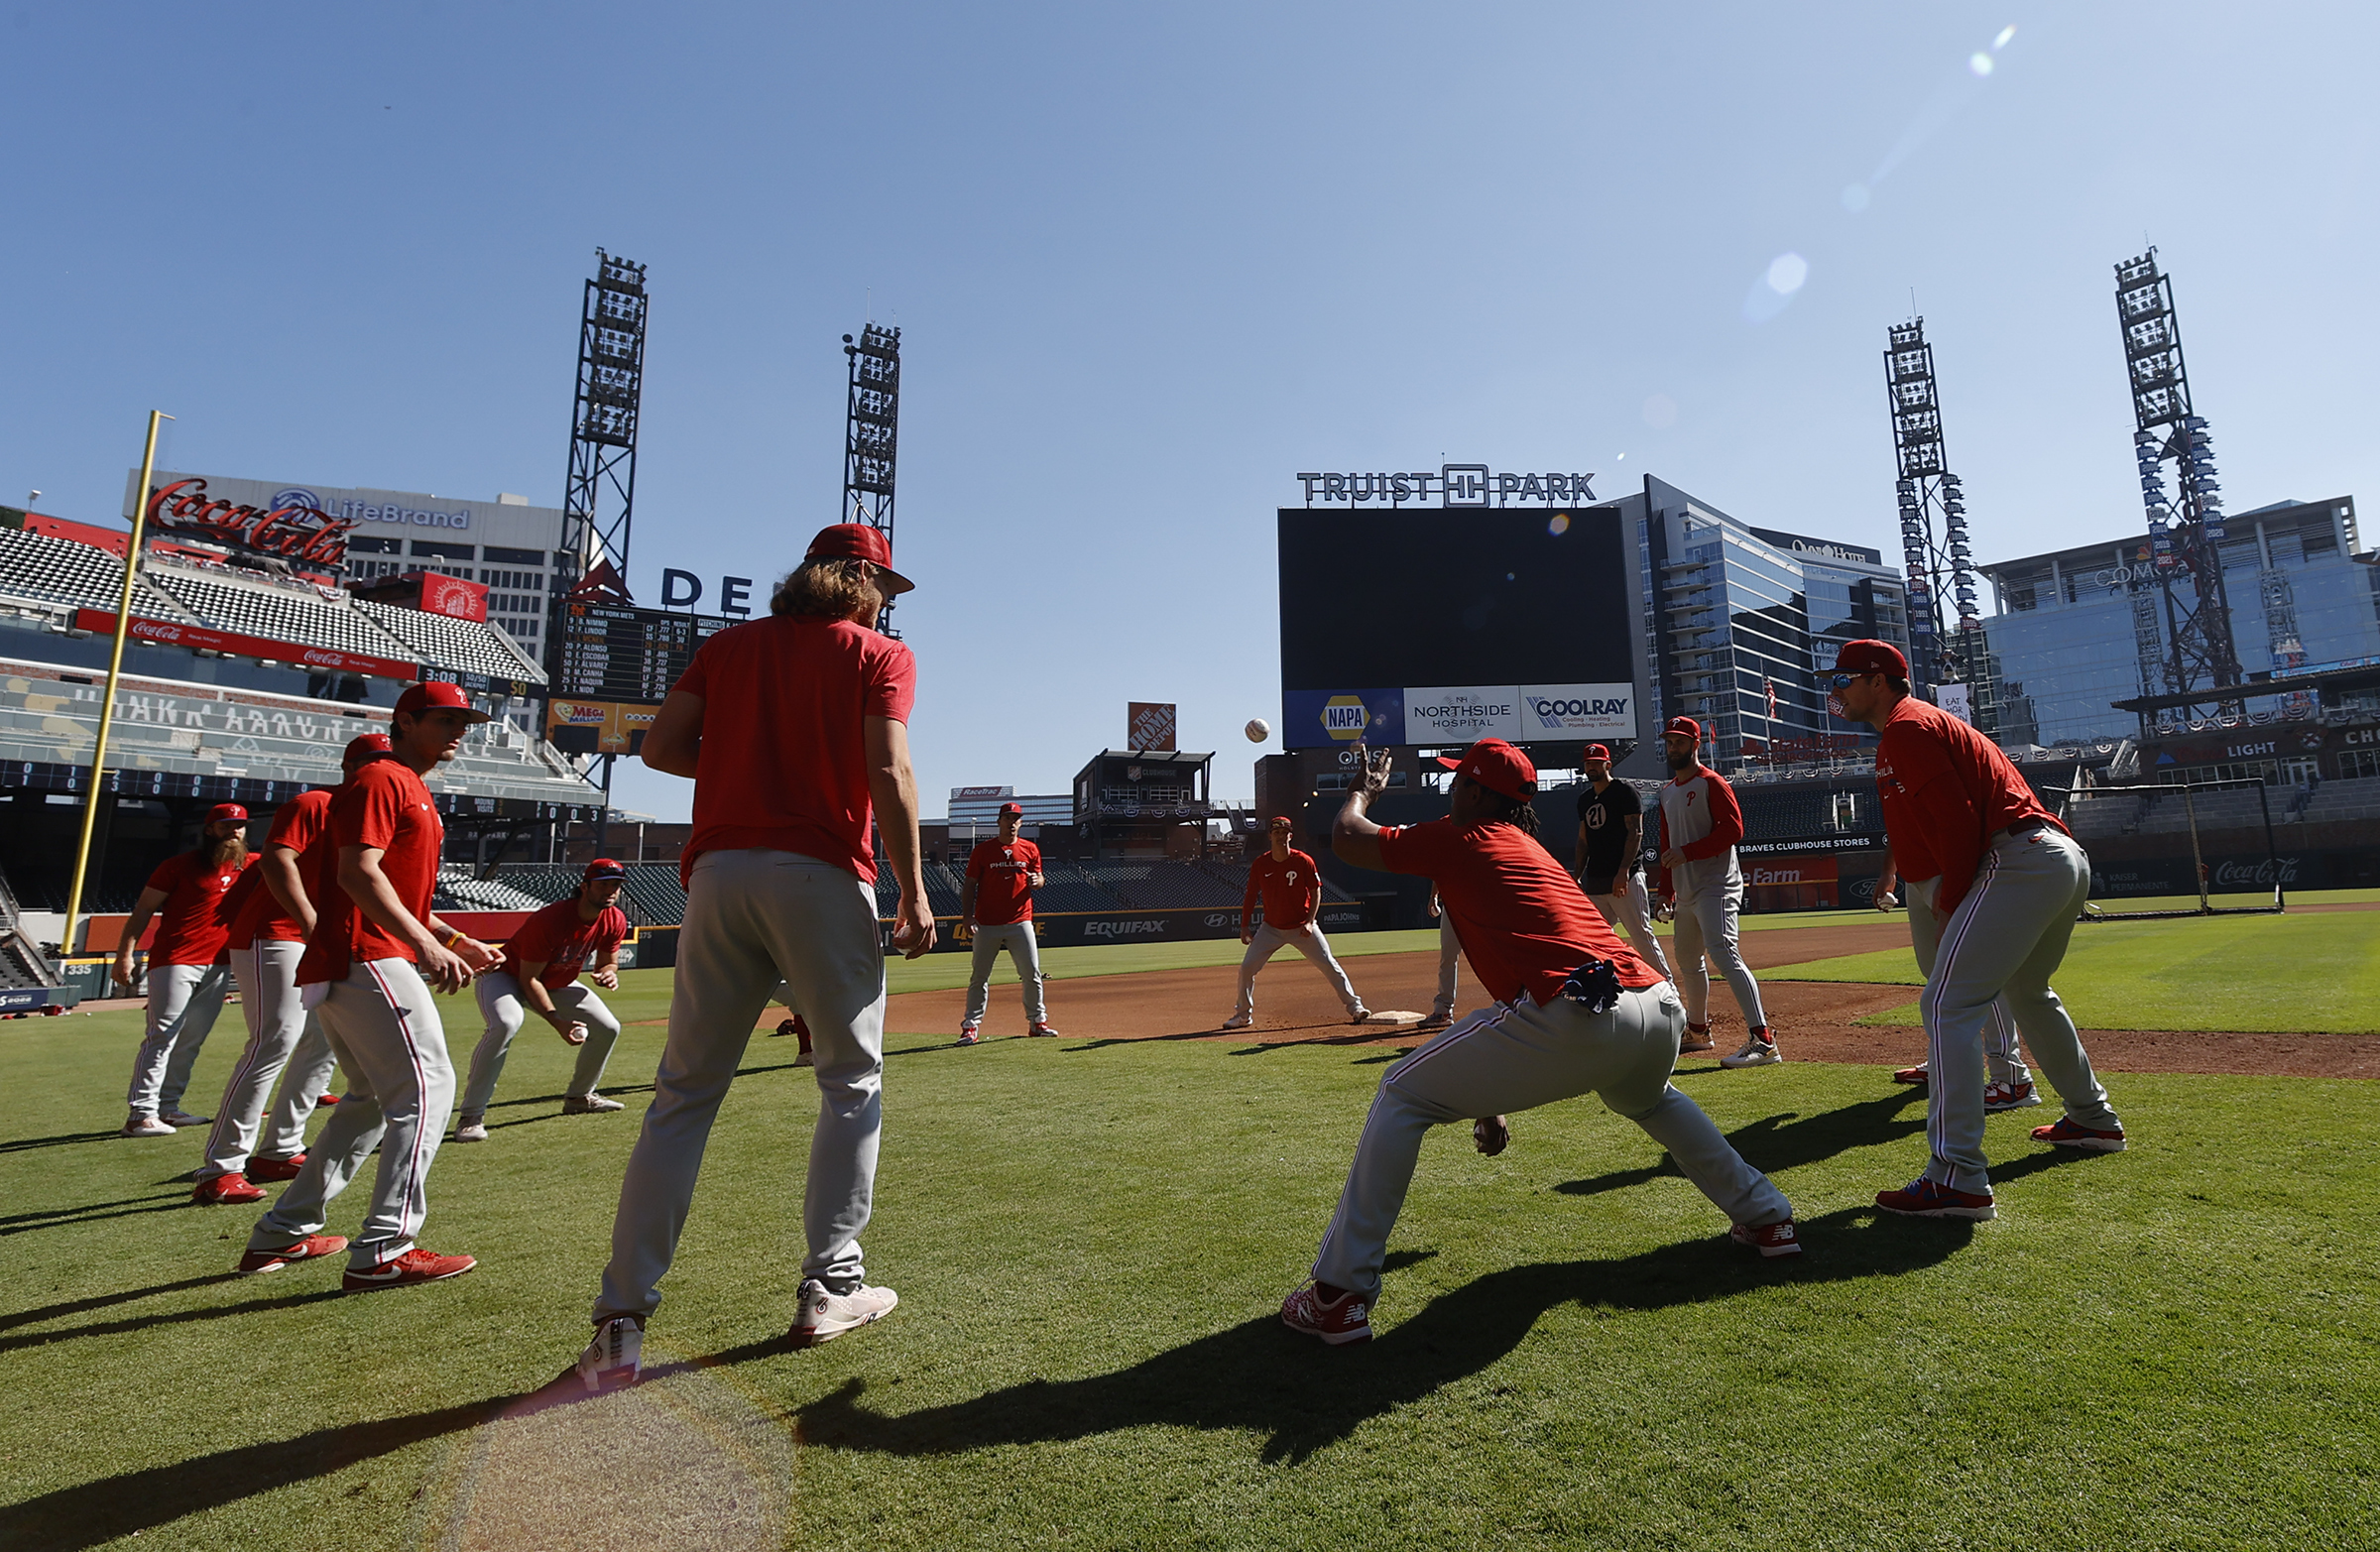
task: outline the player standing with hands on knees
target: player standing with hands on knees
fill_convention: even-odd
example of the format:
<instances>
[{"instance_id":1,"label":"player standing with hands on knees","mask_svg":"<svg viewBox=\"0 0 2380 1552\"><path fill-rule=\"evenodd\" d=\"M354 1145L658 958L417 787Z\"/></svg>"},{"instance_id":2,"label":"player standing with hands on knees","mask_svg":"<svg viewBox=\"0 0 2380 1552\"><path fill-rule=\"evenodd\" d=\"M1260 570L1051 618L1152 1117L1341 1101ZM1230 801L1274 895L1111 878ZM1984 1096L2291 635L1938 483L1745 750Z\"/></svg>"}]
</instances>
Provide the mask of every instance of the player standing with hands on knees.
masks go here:
<instances>
[{"instance_id":1,"label":"player standing with hands on knees","mask_svg":"<svg viewBox=\"0 0 2380 1552\"><path fill-rule=\"evenodd\" d=\"M128 1092L129 1115L122 1132L127 1136L173 1135L177 1128L203 1125L207 1119L188 1114L179 1105L195 1059L219 1015L230 978L226 953L228 931L219 907L252 861L245 844L246 810L236 803L215 804L194 848L163 862L153 871L124 927L112 969L113 981L129 994L136 982L134 952L153 914L160 925L149 954L146 1021Z\"/></svg>"},{"instance_id":2,"label":"player standing with hands on knees","mask_svg":"<svg viewBox=\"0 0 2380 1552\"><path fill-rule=\"evenodd\" d=\"M1927 979L1920 1006L1928 1040L1928 1139L1932 1156L1925 1172L1908 1186L1877 1194L1877 1207L1904 1215L1988 1220L1997 1216L1982 1146L1986 1108L1985 1032L2002 999L2066 1107L2064 1118L2031 1134L2036 1140L2080 1150L2121 1151L2126 1135L2048 978L2058 968L2090 887L2088 860L1996 745L1962 720L1911 695L1906 660L1896 648L1877 640L1844 644L1830 685L1837 714L1877 729L1875 773L1893 856L1906 878L1913 947Z\"/></svg>"},{"instance_id":3,"label":"player standing with hands on knees","mask_svg":"<svg viewBox=\"0 0 2380 1552\"><path fill-rule=\"evenodd\" d=\"M594 1092L622 1026L594 990L577 984L589 956L597 961L589 977L602 990L618 989L618 951L630 928L616 902L626 882L626 867L615 859L598 858L585 868L577 895L538 909L504 944L502 966L478 978L475 991L485 1023L456 1116L455 1141L487 1141L485 1114L497 1087L511 1043L533 1012L580 1053L560 1108L564 1115L616 1112L626 1107Z\"/></svg>"},{"instance_id":4,"label":"player standing with hands on knees","mask_svg":"<svg viewBox=\"0 0 2380 1552\"><path fill-rule=\"evenodd\" d=\"M390 756L365 764L332 799L316 920L296 976L306 1006L315 1010L349 1086L298 1174L254 1232L238 1270L252 1274L350 1249L343 1287L356 1291L438 1280L471 1270L474 1257L434 1254L414 1243L426 1217L426 1176L442 1136L454 1095L453 1072L433 992L453 994L499 958L496 950L451 928L430 911L444 830L422 776L453 756L470 726L490 720L451 682L421 682L402 693L393 712ZM328 1202L343 1190L377 1146L381 1153L370 1210L355 1242L321 1234Z\"/></svg>"},{"instance_id":5,"label":"player standing with hands on knees","mask_svg":"<svg viewBox=\"0 0 2380 1552\"><path fill-rule=\"evenodd\" d=\"M1993 1003L1992 1015L1985 1025L1984 1050L1988 1079L1984 1088L1984 1109L1989 1114L2036 1107L2042 1102L2020 1049L2020 1031L2004 996ZM1922 917L1913 909L1912 938L1923 974L1930 974L1939 940L1939 922L1928 910ZM1898 884L1897 866L1889 851L1874 890L1874 908L1887 913L1901 903L1894 892ZM1920 1086L1928 1081L1927 1061L1894 1070L1893 1082Z\"/></svg>"},{"instance_id":6,"label":"player standing with hands on knees","mask_svg":"<svg viewBox=\"0 0 2380 1552\"><path fill-rule=\"evenodd\" d=\"M1425 1133L1432 1127L1473 1118L1481 1151L1500 1150L1503 1115L1595 1092L1608 1109L1635 1122L1731 1222L1730 1237L1772 1258L1801 1253L1790 1204L1773 1183L1743 1160L1704 1113L1669 1083L1685 1016L1672 988L1616 936L1535 835L1535 770L1524 754L1503 740L1486 738L1456 760L1448 818L1385 830L1368 818L1368 804L1386 787L1389 758L1358 749L1360 776L1334 825L1333 850L1353 866L1429 878L1461 940L1463 954L1497 1006L1468 1015L1386 1070L1366 1122L1342 1198L1312 1267L1312 1281L1283 1302L1283 1323L1332 1345L1368 1340L1389 1234L1402 1207Z\"/></svg>"},{"instance_id":7,"label":"player standing with hands on knees","mask_svg":"<svg viewBox=\"0 0 2380 1552\"><path fill-rule=\"evenodd\" d=\"M1738 916L1744 893L1735 848L1743 833L1741 813L1729 783L1698 759L1703 733L1696 720L1681 715L1670 720L1664 735L1665 762L1676 775L1661 790L1660 892L1675 913L1674 950L1688 1021L1683 1051L1715 1049L1708 1020L1709 968L1716 968L1726 981L1748 1027L1745 1045L1719 1064L1733 1069L1775 1063L1782 1060L1762 1006L1758 987L1738 948Z\"/></svg>"},{"instance_id":8,"label":"player standing with hands on knees","mask_svg":"<svg viewBox=\"0 0 2380 1552\"><path fill-rule=\"evenodd\" d=\"M963 885L958 937L974 946L966 1012L958 1044L979 1043L981 1023L988 1008L990 980L1001 949L1007 949L1019 975L1029 1036L1055 1036L1058 1032L1046 1022L1045 988L1038 961L1030 892L1045 883L1037 844L1019 838L1023 806L1012 801L1000 808L998 838L979 842L971 851Z\"/></svg>"},{"instance_id":9,"label":"player standing with hands on knees","mask_svg":"<svg viewBox=\"0 0 2380 1552\"><path fill-rule=\"evenodd\" d=\"M1610 753L1605 745L1589 745L1582 762L1589 782L1578 796L1579 829L1573 865L1585 893L1609 923L1623 931L1635 952L1666 979L1674 979L1649 920L1650 903L1642 866L1642 801L1630 783L1612 778Z\"/></svg>"},{"instance_id":10,"label":"player standing with hands on knees","mask_svg":"<svg viewBox=\"0 0 2380 1552\"><path fill-rule=\"evenodd\" d=\"M1241 940L1250 946L1240 968L1237 1010L1221 1026L1225 1031L1250 1027L1253 1020L1253 983L1258 972L1282 947L1294 947L1319 969L1346 1008L1352 1022L1363 1023L1369 1015L1313 917L1321 899L1321 881L1312 857L1291 847L1292 821L1283 814L1269 820L1269 848L1252 862L1243 903ZM1250 914L1260 895L1265 919L1260 926L1251 925Z\"/></svg>"},{"instance_id":11,"label":"player standing with hands on knees","mask_svg":"<svg viewBox=\"0 0 2380 1552\"><path fill-rule=\"evenodd\" d=\"M803 1216L807 1245L789 1337L795 1346L813 1346L882 1317L898 1303L892 1289L866 1285L859 1235L870 1219L880 1134L886 984L869 830L873 814L900 887L892 943L913 959L932 949L936 925L924 889L906 725L916 690L911 651L873 629L887 599L913 586L892 569L886 536L863 524L826 527L773 596L770 616L710 636L661 707L641 751L649 767L694 779L692 831L680 864L688 895L666 1036L653 1101L626 1168L607 1265L592 1313L596 1331L574 1371L588 1392L635 1383L641 1373L642 1337L679 1244L712 1126L762 1012L780 979L812 1034L820 1107L809 1149Z\"/></svg>"}]
</instances>

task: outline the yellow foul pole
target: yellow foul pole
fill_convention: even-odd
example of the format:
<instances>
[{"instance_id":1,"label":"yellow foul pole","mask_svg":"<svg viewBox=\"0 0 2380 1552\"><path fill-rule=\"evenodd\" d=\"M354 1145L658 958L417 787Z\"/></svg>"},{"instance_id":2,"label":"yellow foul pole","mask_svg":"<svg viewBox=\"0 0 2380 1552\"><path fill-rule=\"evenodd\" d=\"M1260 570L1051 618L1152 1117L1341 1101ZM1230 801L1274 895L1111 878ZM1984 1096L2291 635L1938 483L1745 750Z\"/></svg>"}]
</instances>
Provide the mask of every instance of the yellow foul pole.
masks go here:
<instances>
[{"instance_id":1,"label":"yellow foul pole","mask_svg":"<svg viewBox=\"0 0 2380 1552\"><path fill-rule=\"evenodd\" d=\"M89 868L104 766L125 646L127 642L161 421L175 418L153 411L150 416L130 536L109 669L98 723L80 838L60 947L61 954L74 953L76 924Z\"/></svg>"}]
</instances>

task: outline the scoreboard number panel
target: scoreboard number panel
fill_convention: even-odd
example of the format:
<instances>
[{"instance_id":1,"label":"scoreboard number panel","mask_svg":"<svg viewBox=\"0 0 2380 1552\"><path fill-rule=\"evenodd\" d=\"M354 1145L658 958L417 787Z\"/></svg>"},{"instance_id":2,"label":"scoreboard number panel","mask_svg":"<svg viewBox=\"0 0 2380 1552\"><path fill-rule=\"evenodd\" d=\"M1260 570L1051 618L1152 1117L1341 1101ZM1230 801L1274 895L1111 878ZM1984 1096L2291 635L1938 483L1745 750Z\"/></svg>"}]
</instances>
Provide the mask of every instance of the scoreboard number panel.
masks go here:
<instances>
[{"instance_id":1,"label":"scoreboard number panel","mask_svg":"<svg viewBox=\"0 0 2380 1552\"><path fill-rule=\"evenodd\" d=\"M704 640L743 621L732 618L566 600L561 610L552 692L557 697L658 706L684 671Z\"/></svg>"}]
</instances>

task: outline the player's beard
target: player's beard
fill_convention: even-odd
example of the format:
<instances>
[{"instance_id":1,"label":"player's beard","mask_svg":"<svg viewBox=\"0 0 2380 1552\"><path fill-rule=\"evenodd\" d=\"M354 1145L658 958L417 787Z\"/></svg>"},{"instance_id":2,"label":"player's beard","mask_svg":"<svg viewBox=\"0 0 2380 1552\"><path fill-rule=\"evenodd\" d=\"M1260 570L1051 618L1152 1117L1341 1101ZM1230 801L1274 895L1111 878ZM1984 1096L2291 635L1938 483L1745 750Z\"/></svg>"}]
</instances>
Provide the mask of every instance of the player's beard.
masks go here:
<instances>
[{"instance_id":1,"label":"player's beard","mask_svg":"<svg viewBox=\"0 0 2380 1552\"><path fill-rule=\"evenodd\" d=\"M1664 756L1667 767L1674 771L1684 771L1692 768L1697 763L1698 752L1680 752L1676 753L1665 751Z\"/></svg>"},{"instance_id":2,"label":"player's beard","mask_svg":"<svg viewBox=\"0 0 2380 1552\"><path fill-rule=\"evenodd\" d=\"M236 831L230 835L210 843L206 849L208 861L213 866L220 868L238 868L244 866L247 854L244 833Z\"/></svg>"}]
</instances>

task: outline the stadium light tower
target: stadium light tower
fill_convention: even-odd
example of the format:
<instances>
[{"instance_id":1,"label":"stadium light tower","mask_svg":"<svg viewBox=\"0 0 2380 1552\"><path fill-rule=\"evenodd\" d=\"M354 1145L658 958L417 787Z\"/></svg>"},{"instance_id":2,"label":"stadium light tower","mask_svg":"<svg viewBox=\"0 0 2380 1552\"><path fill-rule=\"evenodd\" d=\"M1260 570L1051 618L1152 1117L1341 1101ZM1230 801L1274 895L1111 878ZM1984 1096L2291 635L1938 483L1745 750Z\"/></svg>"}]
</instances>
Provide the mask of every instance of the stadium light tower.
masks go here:
<instances>
[{"instance_id":1,"label":"stadium light tower","mask_svg":"<svg viewBox=\"0 0 2380 1552\"><path fill-rule=\"evenodd\" d=\"M645 265L611 256L598 248L598 275L586 281L561 549L576 573L566 580L572 584L607 560L625 593L629 571L638 429L648 307ZM569 586L565 583L555 591L556 607Z\"/></svg>"},{"instance_id":2,"label":"stadium light tower","mask_svg":"<svg viewBox=\"0 0 2380 1552\"><path fill-rule=\"evenodd\" d=\"M849 367L846 464L840 521L865 524L882 532L889 545L892 541L899 383L899 329L868 323L856 343L850 335L843 336ZM892 622L892 606L888 601L877 627L886 635L898 639Z\"/></svg>"},{"instance_id":3,"label":"stadium light tower","mask_svg":"<svg viewBox=\"0 0 2380 1552\"><path fill-rule=\"evenodd\" d=\"M1947 683L1966 684L1977 699L1982 658L1978 597L1962 481L1947 469L1933 355L1924 335L1922 316L1907 323L1889 326L1885 364L1899 477L1896 489L1903 540L1914 681L1923 689Z\"/></svg>"},{"instance_id":4,"label":"stadium light tower","mask_svg":"<svg viewBox=\"0 0 2380 1552\"><path fill-rule=\"evenodd\" d=\"M2242 709L2239 695L2218 693L2241 683L2218 546L2226 532L2206 421L2193 411L2170 277L2161 274L2153 246L2144 255L2115 265L2117 303L2136 418L2135 455L2148 526L2150 558L2163 604L2163 643L2157 642L2154 605L2135 594L2135 632L2141 656L2143 693L2155 693L2151 663L2161 670L2166 694L2209 690L2204 703L2235 715ZM2168 499L2164 465L2173 463L2176 497ZM2188 580L2190 597L2180 596L2176 583Z\"/></svg>"}]
</instances>

